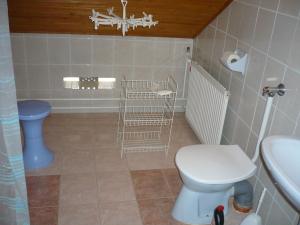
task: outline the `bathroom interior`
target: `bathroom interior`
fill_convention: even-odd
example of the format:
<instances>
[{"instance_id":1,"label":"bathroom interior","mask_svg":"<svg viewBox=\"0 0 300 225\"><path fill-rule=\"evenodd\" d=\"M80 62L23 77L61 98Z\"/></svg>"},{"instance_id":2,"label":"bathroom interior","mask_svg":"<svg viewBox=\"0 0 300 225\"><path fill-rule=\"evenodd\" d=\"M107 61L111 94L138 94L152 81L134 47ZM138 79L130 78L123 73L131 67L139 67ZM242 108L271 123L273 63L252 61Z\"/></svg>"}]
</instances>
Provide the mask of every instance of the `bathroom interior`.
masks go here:
<instances>
[{"instance_id":1,"label":"bathroom interior","mask_svg":"<svg viewBox=\"0 0 300 225\"><path fill-rule=\"evenodd\" d=\"M49 225L171 225L179 224L251 225L299 225L300 199L300 156L299 152L300 124L300 0L207 0L166 1L128 0L96 1L46 0L34 1L0 0L0 220L0 224Z\"/></svg>"}]
</instances>

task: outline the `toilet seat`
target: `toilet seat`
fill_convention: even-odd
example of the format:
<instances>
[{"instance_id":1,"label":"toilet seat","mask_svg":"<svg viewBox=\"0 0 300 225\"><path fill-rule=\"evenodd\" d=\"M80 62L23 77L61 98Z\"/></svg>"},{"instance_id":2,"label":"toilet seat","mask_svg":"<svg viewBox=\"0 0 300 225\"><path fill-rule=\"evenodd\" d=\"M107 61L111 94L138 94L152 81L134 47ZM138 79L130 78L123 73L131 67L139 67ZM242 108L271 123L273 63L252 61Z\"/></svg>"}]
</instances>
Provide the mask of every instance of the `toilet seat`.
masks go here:
<instances>
[{"instance_id":1,"label":"toilet seat","mask_svg":"<svg viewBox=\"0 0 300 225\"><path fill-rule=\"evenodd\" d=\"M252 162L238 145L193 145L189 146L186 146L182 148L177 152L175 160L179 170L184 174L197 182L208 184L221 184L234 183L246 179L250 177L254 174L256 169L256 165Z\"/></svg>"},{"instance_id":2,"label":"toilet seat","mask_svg":"<svg viewBox=\"0 0 300 225\"><path fill-rule=\"evenodd\" d=\"M35 120L39 119L44 118L50 113L51 109L51 107L49 103L45 101L35 100L27 100L23 101L19 101L18 104L19 116L20 120Z\"/></svg>"}]
</instances>

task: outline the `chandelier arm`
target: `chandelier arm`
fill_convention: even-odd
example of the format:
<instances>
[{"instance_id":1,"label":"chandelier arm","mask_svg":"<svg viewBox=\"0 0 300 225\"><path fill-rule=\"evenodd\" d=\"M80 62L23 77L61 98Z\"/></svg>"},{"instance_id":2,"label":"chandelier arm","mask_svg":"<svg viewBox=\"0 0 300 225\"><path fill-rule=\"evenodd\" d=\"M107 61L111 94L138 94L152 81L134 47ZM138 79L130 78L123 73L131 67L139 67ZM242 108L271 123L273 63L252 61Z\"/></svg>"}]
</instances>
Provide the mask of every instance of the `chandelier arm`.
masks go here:
<instances>
[{"instance_id":1,"label":"chandelier arm","mask_svg":"<svg viewBox=\"0 0 300 225\"><path fill-rule=\"evenodd\" d=\"M117 30L122 29L122 34L124 37L126 33L131 27L134 31L134 29L139 26L152 28L150 27L158 24L158 21L153 21L153 16L144 12L143 13L144 17L138 18L134 18L134 15L132 15L128 18L127 19L126 12L126 8L128 1L126 0L120 0L122 5L123 11L123 13L122 18L118 16L114 13L114 8L107 9L108 15L105 15L95 11L93 8L92 12L92 16L88 16L95 24L95 29L97 30L100 25L117 25Z\"/></svg>"}]
</instances>

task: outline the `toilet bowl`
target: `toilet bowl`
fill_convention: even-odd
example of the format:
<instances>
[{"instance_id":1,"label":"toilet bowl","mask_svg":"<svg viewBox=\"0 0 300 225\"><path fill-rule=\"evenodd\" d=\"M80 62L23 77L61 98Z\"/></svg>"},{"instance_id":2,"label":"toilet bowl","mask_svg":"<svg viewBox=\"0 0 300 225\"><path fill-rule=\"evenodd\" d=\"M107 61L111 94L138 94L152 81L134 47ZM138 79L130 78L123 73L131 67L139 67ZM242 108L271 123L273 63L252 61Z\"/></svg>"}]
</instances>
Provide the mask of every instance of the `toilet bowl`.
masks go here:
<instances>
[{"instance_id":1,"label":"toilet bowl","mask_svg":"<svg viewBox=\"0 0 300 225\"><path fill-rule=\"evenodd\" d=\"M177 198L172 211L172 216L179 221L188 224L210 224L212 220L214 209L219 205L223 205L225 216L228 211L228 202L234 191L233 189L234 183L244 180L252 176L255 172L256 166L248 157L238 145L192 145L181 148L176 155L175 161L183 181L183 186Z\"/></svg>"}]
</instances>

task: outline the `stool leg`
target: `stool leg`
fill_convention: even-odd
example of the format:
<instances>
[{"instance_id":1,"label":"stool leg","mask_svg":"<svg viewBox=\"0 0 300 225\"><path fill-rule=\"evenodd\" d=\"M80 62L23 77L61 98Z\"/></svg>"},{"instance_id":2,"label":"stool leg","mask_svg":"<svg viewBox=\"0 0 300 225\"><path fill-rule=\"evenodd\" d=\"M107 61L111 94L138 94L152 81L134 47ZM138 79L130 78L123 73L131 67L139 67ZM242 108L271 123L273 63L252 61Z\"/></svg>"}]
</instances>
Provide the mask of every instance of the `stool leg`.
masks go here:
<instances>
[{"instance_id":1,"label":"stool leg","mask_svg":"<svg viewBox=\"0 0 300 225\"><path fill-rule=\"evenodd\" d=\"M24 142L23 155L25 168L28 170L41 168L46 167L50 164L51 164L54 158L54 156L52 152L46 147L44 143L42 130L43 122L44 119L39 119L37 120L25 120L21 121L23 130L24 138Z\"/></svg>"}]
</instances>

